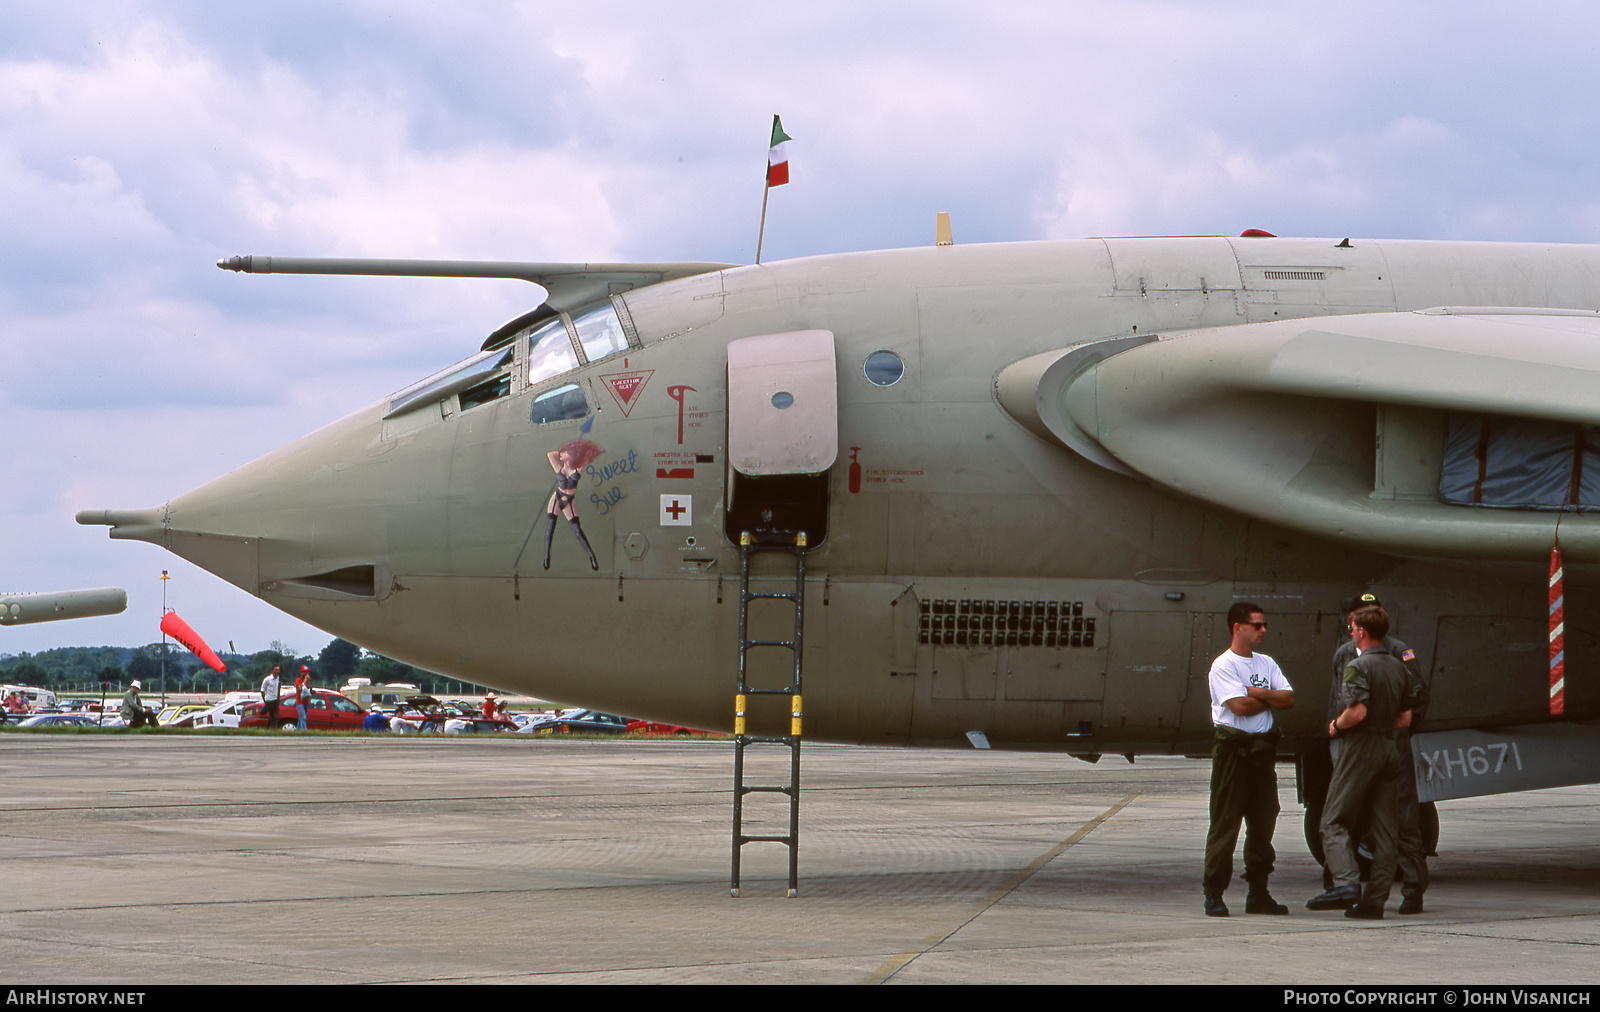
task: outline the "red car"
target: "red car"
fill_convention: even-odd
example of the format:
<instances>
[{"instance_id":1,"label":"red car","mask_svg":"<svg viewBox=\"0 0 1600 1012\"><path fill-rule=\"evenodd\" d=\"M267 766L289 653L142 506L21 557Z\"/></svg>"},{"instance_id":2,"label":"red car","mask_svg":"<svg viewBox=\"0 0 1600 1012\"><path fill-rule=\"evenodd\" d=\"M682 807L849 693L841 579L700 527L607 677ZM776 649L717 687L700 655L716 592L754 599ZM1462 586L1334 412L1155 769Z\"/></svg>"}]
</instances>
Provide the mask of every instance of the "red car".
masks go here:
<instances>
[{"instance_id":1,"label":"red car","mask_svg":"<svg viewBox=\"0 0 1600 1012\"><path fill-rule=\"evenodd\" d=\"M672 735L676 736L709 735L710 732L676 725L672 725L644 720L633 720L626 725L626 733L634 734Z\"/></svg>"},{"instance_id":2,"label":"red car","mask_svg":"<svg viewBox=\"0 0 1600 1012\"><path fill-rule=\"evenodd\" d=\"M307 728L311 730L361 730L366 711L338 691L327 689L313 689L312 701L307 710ZM290 689L281 696L275 727L292 729L298 727L298 712L295 702L294 690ZM260 728L268 726L264 703L250 703L242 712L239 724L241 728Z\"/></svg>"}]
</instances>

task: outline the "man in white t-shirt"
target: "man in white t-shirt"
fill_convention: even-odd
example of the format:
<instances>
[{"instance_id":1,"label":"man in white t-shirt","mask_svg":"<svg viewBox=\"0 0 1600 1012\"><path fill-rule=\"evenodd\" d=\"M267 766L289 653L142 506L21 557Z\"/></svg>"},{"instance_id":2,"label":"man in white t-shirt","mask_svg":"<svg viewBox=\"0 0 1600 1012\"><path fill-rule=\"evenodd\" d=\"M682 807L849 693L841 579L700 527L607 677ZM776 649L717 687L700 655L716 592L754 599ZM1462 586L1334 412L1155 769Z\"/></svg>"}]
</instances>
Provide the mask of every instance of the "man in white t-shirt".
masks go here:
<instances>
[{"instance_id":1,"label":"man in white t-shirt","mask_svg":"<svg viewBox=\"0 0 1600 1012\"><path fill-rule=\"evenodd\" d=\"M1231 645L1211 666L1209 680L1215 734L1210 804L1210 826L1207 834L1203 884L1206 916L1229 916L1221 897L1232 877L1234 851L1243 819L1246 831L1244 852L1247 892L1246 913L1287 914L1287 907L1274 901L1266 886L1276 860L1272 840L1279 808L1275 763L1279 734L1272 711L1294 706L1294 691L1272 657L1256 652L1268 628L1260 605L1239 601L1228 612Z\"/></svg>"},{"instance_id":2,"label":"man in white t-shirt","mask_svg":"<svg viewBox=\"0 0 1600 1012\"><path fill-rule=\"evenodd\" d=\"M281 691L281 665L274 664L268 676L264 677L261 687L263 705L263 712L266 717L266 726L271 729L277 728L278 724L279 703Z\"/></svg>"}]
</instances>

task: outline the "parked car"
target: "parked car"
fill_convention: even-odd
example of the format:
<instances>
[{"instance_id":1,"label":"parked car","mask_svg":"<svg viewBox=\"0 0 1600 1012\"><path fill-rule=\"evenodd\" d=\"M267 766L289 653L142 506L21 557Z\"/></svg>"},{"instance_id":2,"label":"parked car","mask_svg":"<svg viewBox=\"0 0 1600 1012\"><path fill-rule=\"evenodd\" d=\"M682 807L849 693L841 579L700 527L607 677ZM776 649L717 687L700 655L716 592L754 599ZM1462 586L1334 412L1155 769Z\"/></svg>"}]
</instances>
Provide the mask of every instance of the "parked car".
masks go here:
<instances>
[{"instance_id":1,"label":"parked car","mask_svg":"<svg viewBox=\"0 0 1600 1012\"><path fill-rule=\"evenodd\" d=\"M211 709L212 704L171 704L160 711L157 717L157 726L170 727L190 727L196 714Z\"/></svg>"},{"instance_id":2,"label":"parked car","mask_svg":"<svg viewBox=\"0 0 1600 1012\"><path fill-rule=\"evenodd\" d=\"M57 712L30 716L20 721L17 726L22 727L52 727L79 726L94 727L99 726L98 716L72 713L61 713Z\"/></svg>"},{"instance_id":3,"label":"parked car","mask_svg":"<svg viewBox=\"0 0 1600 1012\"><path fill-rule=\"evenodd\" d=\"M557 710L529 711L512 715L512 719L517 723L517 733L533 733L536 726L547 723L556 718L584 712L582 708L565 708Z\"/></svg>"},{"instance_id":4,"label":"parked car","mask_svg":"<svg viewBox=\"0 0 1600 1012\"><path fill-rule=\"evenodd\" d=\"M686 736L697 735L706 735L712 733L706 731L675 725L643 720L631 720L626 727L627 732L632 734Z\"/></svg>"},{"instance_id":5,"label":"parked car","mask_svg":"<svg viewBox=\"0 0 1600 1012\"><path fill-rule=\"evenodd\" d=\"M626 732L630 718L591 710L578 710L567 712L526 725L523 730L533 733L621 734Z\"/></svg>"},{"instance_id":6,"label":"parked car","mask_svg":"<svg viewBox=\"0 0 1600 1012\"><path fill-rule=\"evenodd\" d=\"M493 718L486 717L481 708L463 700L450 700L443 703L443 708L448 718L456 718L466 720L472 725L471 729L476 732L516 731L518 724L508 715L502 714Z\"/></svg>"},{"instance_id":7,"label":"parked car","mask_svg":"<svg viewBox=\"0 0 1600 1012\"><path fill-rule=\"evenodd\" d=\"M398 719L411 725L419 732L442 733L449 729L446 725L449 720L461 721L466 726L456 725L462 731L480 732L516 731L518 726L511 720L503 717L485 718L482 713L459 701L442 702L431 696L415 695L408 698L397 706L391 721Z\"/></svg>"},{"instance_id":8,"label":"parked car","mask_svg":"<svg viewBox=\"0 0 1600 1012\"><path fill-rule=\"evenodd\" d=\"M360 730L365 716L365 711L354 702L340 693L330 689L312 689L312 702L307 711L307 728L314 730ZM294 701L295 694L292 688L280 697L277 722L276 726L283 729L292 729L298 726L298 712ZM245 704L241 711L238 726L242 728L262 728L268 725L264 702L253 701Z\"/></svg>"},{"instance_id":9,"label":"parked car","mask_svg":"<svg viewBox=\"0 0 1600 1012\"><path fill-rule=\"evenodd\" d=\"M210 708L196 713L192 717L190 726L198 728L216 726L238 728L243 709L252 703L260 703L260 693L230 693L228 697Z\"/></svg>"}]
</instances>

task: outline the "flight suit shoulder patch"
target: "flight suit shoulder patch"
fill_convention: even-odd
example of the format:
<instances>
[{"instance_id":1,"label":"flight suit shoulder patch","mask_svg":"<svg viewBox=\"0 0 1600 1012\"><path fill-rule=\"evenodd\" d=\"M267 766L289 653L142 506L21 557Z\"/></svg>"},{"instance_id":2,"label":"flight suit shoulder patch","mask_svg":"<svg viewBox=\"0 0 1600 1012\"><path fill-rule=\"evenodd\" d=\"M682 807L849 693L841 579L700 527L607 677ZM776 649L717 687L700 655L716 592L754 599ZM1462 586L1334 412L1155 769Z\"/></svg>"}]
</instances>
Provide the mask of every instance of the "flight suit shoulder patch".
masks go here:
<instances>
[{"instance_id":1,"label":"flight suit shoulder patch","mask_svg":"<svg viewBox=\"0 0 1600 1012\"><path fill-rule=\"evenodd\" d=\"M1404 662L1409 662L1415 660L1415 651L1408 649L1401 654L1401 660Z\"/></svg>"}]
</instances>

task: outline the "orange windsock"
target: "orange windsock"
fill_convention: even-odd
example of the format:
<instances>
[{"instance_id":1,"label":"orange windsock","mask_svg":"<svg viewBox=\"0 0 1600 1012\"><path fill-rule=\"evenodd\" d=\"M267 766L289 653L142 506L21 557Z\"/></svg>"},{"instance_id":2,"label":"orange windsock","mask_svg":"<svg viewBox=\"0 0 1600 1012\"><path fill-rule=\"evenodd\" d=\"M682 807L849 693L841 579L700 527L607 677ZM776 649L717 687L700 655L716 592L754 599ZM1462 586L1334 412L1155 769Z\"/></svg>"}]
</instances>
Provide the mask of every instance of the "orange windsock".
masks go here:
<instances>
[{"instance_id":1,"label":"orange windsock","mask_svg":"<svg viewBox=\"0 0 1600 1012\"><path fill-rule=\"evenodd\" d=\"M174 612L168 611L163 617L160 623L161 631L175 639L199 657L209 666L220 673L225 673L226 669L222 661L196 632L180 617Z\"/></svg>"}]
</instances>

